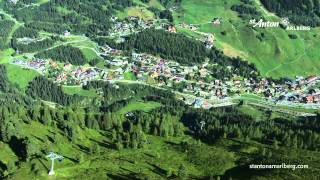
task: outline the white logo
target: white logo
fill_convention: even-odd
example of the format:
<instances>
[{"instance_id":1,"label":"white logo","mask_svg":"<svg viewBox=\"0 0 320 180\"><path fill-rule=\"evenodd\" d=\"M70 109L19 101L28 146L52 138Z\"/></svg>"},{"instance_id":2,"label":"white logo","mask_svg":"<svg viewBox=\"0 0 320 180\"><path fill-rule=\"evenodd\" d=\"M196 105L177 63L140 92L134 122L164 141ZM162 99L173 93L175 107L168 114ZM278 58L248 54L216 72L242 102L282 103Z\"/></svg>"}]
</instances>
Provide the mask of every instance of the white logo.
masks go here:
<instances>
[{"instance_id":1,"label":"white logo","mask_svg":"<svg viewBox=\"0 0 320 180\"><path fill-rule=\"evenodd\" d=\"M283 24L283 25L287 26L291 23L290 22L288 17L284 17L282 18L281 19L281 24Z\"/></svg>"},{"instance_id":2,"label":"white logo","mask_svg":"<svg viewBox=\"0 0 320 180\"><path fill-rule=\"evenodd\" d=\"M268 28L272 28L279 27L279 24L281 23L277 22L265 21L262 19L261 18L258 22L256 19L251 19L249 23L253 25L253 27Z\"/></svg>"},{"instance_id":3,"label":"white logo","mask_svg":"<svg viewBox=\"0 0 320 180\"><path fill-rule=\"evenodd\" d=\"M309 26L297 26L291 25L288 17L283 17L279 22L265 21L262 19L261 18L258 22L256 19L251 19L248 23L254 27L265 28L276 28L280 27L280 24L284 25L286 30L293 31L306 31L311 29L311 27Z\"/></svg>"}]
</instances>

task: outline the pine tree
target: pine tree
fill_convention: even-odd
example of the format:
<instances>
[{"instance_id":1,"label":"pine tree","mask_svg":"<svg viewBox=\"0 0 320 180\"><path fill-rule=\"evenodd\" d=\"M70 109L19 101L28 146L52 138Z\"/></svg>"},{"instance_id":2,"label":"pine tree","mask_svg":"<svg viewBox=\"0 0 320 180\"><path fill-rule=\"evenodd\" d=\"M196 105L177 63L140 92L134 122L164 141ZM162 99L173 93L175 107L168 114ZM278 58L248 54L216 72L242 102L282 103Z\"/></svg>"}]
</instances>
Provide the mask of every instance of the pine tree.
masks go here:
<instances>
[{"instance_id":1,"label":"pine tree","mask_svg":"<svg viewBox=\"0 0 320 180\"><path fill-rule=\"evenodd\" d=\"M186 169L184 165L182 163L179 167L178 172L178 177L182 178L182 179L186 178Z\"/></svg>"},{"instance_id":2,"label":"pine tree","mask_svg":"<svg viewBox=\"0 0 320 180\"><path fill-rule=\"evenodd\" d=\"M276 150L277 149L279 148L278 143L277 139L276 141L275 139L273 142L273 146Z\"/></svg>"}]
</instances>

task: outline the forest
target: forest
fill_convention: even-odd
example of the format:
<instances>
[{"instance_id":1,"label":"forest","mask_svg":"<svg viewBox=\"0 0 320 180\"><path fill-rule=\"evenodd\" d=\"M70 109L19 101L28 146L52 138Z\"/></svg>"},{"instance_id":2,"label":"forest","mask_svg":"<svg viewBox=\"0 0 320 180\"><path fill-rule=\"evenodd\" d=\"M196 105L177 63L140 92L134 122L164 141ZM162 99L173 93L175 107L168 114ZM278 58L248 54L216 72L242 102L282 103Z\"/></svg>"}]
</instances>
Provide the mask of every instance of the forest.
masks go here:
<instances>
[{"instance_id":1,"label":"forest","mask_svg":"<svg viewBox=\"0 0 320 180\"><path fill-rule=\"evenodd\" d=\"M26 94L33 98L39 98L44 100L58 103L62 105L69 105L77 101L77 97L73 96L67 95L63 92L61 87L55 84L51 81L46 79L45 77L40 76L32 80L29 84Z\"/></svg>"},{"instance_id":2,"label":"forest","mask_svg":"<svg viewBox=\"0 0 320 180\"><path fill-rule=\"evenodd\" d=\"M86 59L80 49L68 45L66 46L62 45L52 49L40 52L35 55L35 57L40 58L49 59L53 59L61 62L70 63L76 65L82 65L86 63Z\"/></svg>"},{"instance_id":3,"label":"forest","mask_svg":"<svg viewBox=\"0 0 320 180\"><path fill-rule=\"evenodd\" d=\"M203 62L206 54L206 49L204 45L200 42L189 38L181 34L174 34L170 33L160 30L149 29L139 33L129 36L123 44L117 45L119 49L132 50L137 49L138 51L143 52L159 55L164 58L174 60L182 64L186 64L199 63ZM176 45L179 44L179 46Z\"/></svg>"},{"instance_id":4,"label":"forest","mask_svg":"<svg viewBox=\"0 0 320 180\"><path fill-rule=\"evenodd\" d=\"M304 118L291 122L286 122L286 120L279 118L269 121L255 122L252 118L241 113L235 109L229 108L224 108L220 109L216 109L211 111L196 111L186 112L183 115L182 120L189 128L193 130L194 134L198 137L209 143L213 143L221 138L242 138L248 141L253 139L262 143L267 143L274 146L278 146L280 145L295 148L317 150L320 148L320 138L319 134L320 126L319 121L320 115L313 118ZM207 124L201 131L200 129L202 120Z\"/></svg>"},{"instance_id":5,"label":"forest","mask_svg":"<svg viewBox=\"0 0 320 180\"><path fill-rule=\"evenodd\" d=\"M281 17L288 17L292 23L296 23L295 24L308 26L315 27L320 25L320 1L318 0L289 0L291 1L283 0L261 0L262 3L269 11L274 12Z\"/></svg>"},{"instance_id":6,"label":"forest","mask_svg":"<svg viewBox=\"0 0 320 180\"><path fill-rule=\"evenodd\" d=\"M111 25L110 18L115 11L134 5L131 0L110 0L106 1L100 0L95 1L75 0L67 1L59 0L55 0L47 3L44 3L38 6L32 6L21 8L25 5L31 3L31 1L19 1L15 4L8 2L4 3L3 9L13 14L16 19L25 23L25 27L35 29L39 31L44 30L47 32L62 34L66 30L72 31L72 33L77 34L85 34L88 36L106 35L105 34ZM63 7L69 10L68 13L63 13L59 12L58 7ZM89 23L80 23L84 21L91 22ZM105 8L101 8L104 6Z\"/></svg>"},{"instance_id":7,"label":"forest","mask_svg":"<svg viewBox=\"0 0 320 180\"><path fill-rule=\"evenodd\" d=\"M246 1L242 0L243 4L237 4L232 6L231 9L232 10L238 12L240 17L244 19L260 18L262 14L253 6L252 1Z\"/></svg>"},{"instance_id":8,"label":"forest","mask_svg":"<svg viewBox=\"0 0 320 180\"><path fill-rule=\"evenodd\" d=\"M11 47L17 51L18 52L24 53L33 52L39 51L39 50L48 48L54 45L54 40L50 38L46 38L46 39L38 41L34 41L27 44L19 43L16 38L11 41Z\"/></svg>"},{"instance_id":9,"label":"forest","mask_svg":"<svg viewBox=\"0 0 320 180\"><path fill-rule=\"evenodd\" d=\"M11 31L13 26L14 26L14 22L9 20L2 20L0 16L0 28L1 26L0 31L0 49L3 49L7 47L7 40L8 36Z\"/></svg>"}]
</instances>

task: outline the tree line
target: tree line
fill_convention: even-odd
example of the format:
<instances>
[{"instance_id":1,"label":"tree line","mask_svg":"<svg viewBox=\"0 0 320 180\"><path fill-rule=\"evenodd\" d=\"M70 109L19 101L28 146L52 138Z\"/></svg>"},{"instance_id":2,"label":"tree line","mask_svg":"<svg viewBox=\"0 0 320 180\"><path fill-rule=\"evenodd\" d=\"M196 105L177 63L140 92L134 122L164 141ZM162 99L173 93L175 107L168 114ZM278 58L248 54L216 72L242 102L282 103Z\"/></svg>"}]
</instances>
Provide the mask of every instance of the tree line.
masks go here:
<instances>
[{"instance_id":1,"label":"tree line","mask_svg":"<svg viewBox=\"0 0 320 180\"><path fill-rule=\"evenodd\" d=\"M289 121L283 118L278 118L266 121L256 121L251 117L240 112L236 108L232 107L233 108L217 108L209 111L205 110L193 110L184 112L182 119L181 119L184 123L193 133L197 137L208 143L213 143L222 138L238 138L247 141L253 140L261 143L265 143L276 147L281 146L313 150L319 150L320 146L320 126L319 122L320 116L300 119L297 119L293 121Z\"/></svg>"},{"instance_id":2,"label":"tree line","mask_svg":"<svg viewBox=\"0 0 320 180\"><path fill-rule=\"evenodd\" d=\"M7 73L6 66L4 65L0 65L0 91L5 92L7 92L9 88L9 81L7 77Z\"/></svg>"},{"instance_id":3,"label":"tree line","mask_svg":"<svg viewBox=\"0 0 320 180\"><path fill-rule=\"evenodd\" d=\"M176 61L182 64L186 64L199 63L203 62L206 56L206 49L204 45L200 42L187 37L181 34L168 33L162 30L148 29L144 31L127 37L125 42L116 46L118 49L129 50L137 50L140 52L144 52L159 55L163 58L167 59L171 59Z\"/></svg>"},{"instance_id":4,"label":"tree line","mask_svg":"<svg viewBox=\"0 0 320 180\"><path fill-rule=\"evenodd\" d=\"M69 105L78 101L79 99L80 98L76 95L72 96L64 93L61 86L59 86L50 80L49 80L42 76L37 76L39 77L36 77L30 82L26 91L26 94L33 98L40 99L57 103L63 105Z\"/></svg>"},{"instance_id":5,"label":"tree line","mask_svg":"<svg viewBox=\"0 0 320 180\"><path fill-rule=\"evenodd\" d=\"M260 18L262 14L256 8L253 4L252 1L241 1L244 2L240 4L236 4L231 6L231 10L238 12L240 17L245 19L256 18Z\"/></svg>"},{"instance_id":6,"label":"tree line","mask_svg":"<svg viewBox=\"0 0 320 180\"><path fill-rule=\"evenodd\" d=\"M292 23L309 26L313 27L318 26L320 25L320 1L318 0L289 0L291 1L283 0L261 0L261 2L269 11L274 12L278 15L282 17L288 17Z\"/></svg>"},{"instance_id":7,"label":"tree line","mask_svg":"<svg viewBox=\"0 0 320 180\"><path fill-rule=\"evenodd\" d=\"M48 32L61 34L66 30L68 30L75 34L85 34L90 37L98 35L105 35L112 24L110 20L111 16L117 11L133 5L133 0L98 0L94 1L76 0L65 1L61 0L55 0L44 3L42 3L38 6L34 6L24 7L31 2L19 1L15 4L9 2L5 2L2 4L2 8L12 14L13 14L16 19L25 23L25 26L41 31L42 30ZM69 11L61 12L58 7L64 7Z\"/></svg>"},{"instance_id":8,"label":"tree line","mask_svg":"<svg viewBox=\"0 0 320 180\"><path fill-rule=\"evenodd\" d=\"M0 28L1 26L0 31L0 49L3 49L7 47L7 41L9 37L8 37L15 23L13 21L7 20L1 20L0 18Z\"/></svg>"},{"instance_id":9,"label":"tree line","mask_svg":"<svg viewBox=\"0 0 320 180\"><path fill-rule=\"evenodd\" d=\"M55 48L40 52L35 55L35 57L39 58L48 59L53 59L57 61L74 64L75 65L82 65L86 63L86 59L85 57L79 48L73 47L69 45L66 46L64 45L56 47Z\"/></svg>"}]
</instances>

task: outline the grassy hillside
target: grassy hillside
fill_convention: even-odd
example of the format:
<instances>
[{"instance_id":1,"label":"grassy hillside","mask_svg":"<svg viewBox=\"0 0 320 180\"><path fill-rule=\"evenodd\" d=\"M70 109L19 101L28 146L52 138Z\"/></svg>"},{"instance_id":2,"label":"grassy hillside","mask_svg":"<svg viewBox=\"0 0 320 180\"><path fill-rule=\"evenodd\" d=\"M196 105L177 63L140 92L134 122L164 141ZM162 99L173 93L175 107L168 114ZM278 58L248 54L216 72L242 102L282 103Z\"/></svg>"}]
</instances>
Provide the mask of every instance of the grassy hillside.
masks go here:
<instances>
[{"instance_id":1,"label":"grassy hillside","mask_svg":"<svg viewBox=\"0 0 320 180\"><path fill-rule=\"evenodd\" d=\"M180 171L180 165L184 164L185 171L190 179L202 176L205 172L210 171L215 174L219 174L229 169L224 175L221 174L223 178L241 179L248 178L249 172L251 178L282 179L289 176L293 179L298 179L307 170L299 169L294 170L288 169L277 171L251 171L247 169L241 169L241 166L235 167L235 164L246 166L245 163L261 151L261 149L265 149L268 157L271 156L280 162L278 156L287 163L299 161L299 163L309 164L310 170L319 168L319 164L310 159L316 157L320 153L309 151L298 151L291 149L283 148L277 149L271 146L265 146L252 141L248 142L236 140L232 140L224 139L217 142L215 146L205 144L198 142L189 136L164 138L148 135L146 138L149 143L143 149L126 149L119 151L110 147L111 137L111 132L105 132L84 128L75 127L78 135L76 139L71 142L66 138L61 130L33 121L27 124L22 124L25 134L35 147L57 152L65 156L62 162L55 161L55 177L51 177L47 175L51 162L43 155L31 159L30 161L21 163L19 169L9 179L110 179L142 179L146 177L153 179L180 179L176 177ZM0 155L2 162L6 164L10 161L16 162L18 158L8 145L0 142L1 151ZM187 142L189 143L202 144L195 146L199 149L188 152L182 145ZM91 146L98 145L99 151L91 152Z\"/></svg>"},{"instance_id":2,"label":"grassy hillside","mask_svg":"<svg viewBox=\"0 0 320 180\"><path fill-rule=\"evenodd\" d=\"M196 142L190 137L186 136L182 138L168 138L166 139L154 136L147 136L147 140L151 142L142 149L133 150L127 149L120 151L114 150L110 148L111 132L101 132L90 129L83 129L76 127L78 135L77 140L72 143L63 136L63 132L53 127L45 126L37 122L32 122L28 124L22 124L24 130L24 134L32 141L35 147L45 147L49 151L54 151L64 155L64 160L61 162L56 161L55 167L56 179L87 179L90 173L89 179L106 179L107 177L115 179L119 179L131 177L144 177L146 176L158 179L163 179L167 176L167 171L171 172L168 175L177 174L180 164L184 163L189 176L201 176L204 169L188 161L188 153L182 153L178 146L182 141L191 141ZM11 179L32 179L36 178L45 179L53 179L47 175L51 163L44 155L32 159L30 162L21 163L21 169L11 176ZM18 157L14 153L7 145L0 142L2 162L6 163L9 161L16 161ZM217 147L211 147L203 144L203 149L209 152L220 152L227 155L229 152ZM89 148L98 143L99 148L99 152L91 153ZM225 168L229 168L233 167L234 162L231 161ZM231 159L235 160L234 154L230 153ZM81 159L79 163L79 156Z\"/></svg>"},{"instance_id":3,"label":"grassy hillside","mask_svg":"<svg viewBox=\"0 0 320 180\"><path fill-rule=\"evenodd\" d=\"M7 64L6 67L7 67L7 71L8 75L7 75L10 82L17 85L20 89L25 90L28 85L28 84L31 80L37 76L41 75L36 71L28 69L24 69L21 67L15 65Z\"/></svg>"},{"instance_id":4,"label":"grassy hillside","mask_svg":"<svg viewBox=\"0 0 320 180\"><path fill-rule=\"evenodd\" d=\"M238 17L238 14L230 9L232 5L241 3L239 0L214 0L210 1L202 0L182 0L181 9L175 13L175 23L197 24L200 28L197 30L200 32L213 33L216 38L216 46L223 50L228 56L239 56L255 64L264 76L271 76L277 78L287 76L292 77L296 75L304 75L317 74L320 67L319 56L316 52L320 48L319 39L319 28L315 28L310 31L287 31L280 28L258 29L255 30L248 27L249 21L245 21ZM254 6L263 14L266 19L277 21L279 18L268 12L262 7L259 1L255 1ZM219 26L215 26L209 23L214 17L218 17L222 19L222 24ZM261 42L256 36L264 32L265 37ZM298 38L293 40L288 37L289 34L296 34ZM226 35L220 33L224 31Z\"/></svg>"}]
</instances>

